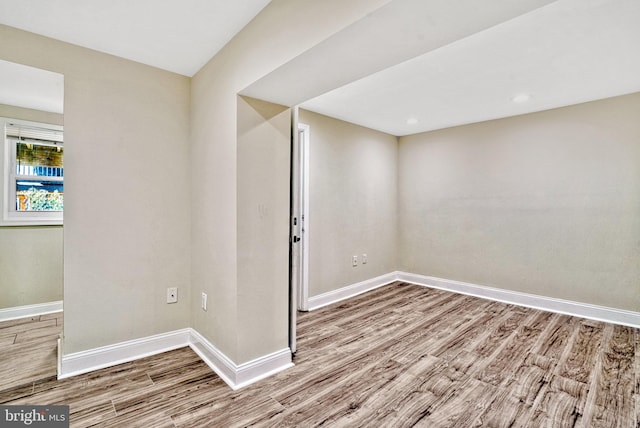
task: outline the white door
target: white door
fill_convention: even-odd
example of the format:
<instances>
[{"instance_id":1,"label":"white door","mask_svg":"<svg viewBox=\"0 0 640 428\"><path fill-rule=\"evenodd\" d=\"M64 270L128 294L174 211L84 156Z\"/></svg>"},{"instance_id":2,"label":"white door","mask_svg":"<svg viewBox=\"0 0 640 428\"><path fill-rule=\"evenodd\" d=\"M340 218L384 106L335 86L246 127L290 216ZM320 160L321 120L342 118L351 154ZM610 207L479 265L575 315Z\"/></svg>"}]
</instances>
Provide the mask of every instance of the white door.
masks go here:
<instances>
[{"instance_id":1,"label":"white door","mask_svg":"<svg viewBox=\"0 0 640 428\"><path fill-rule=\"evenodd\" d=\"M303 311L308 311L308 275L309 253L308 249L309 209L309 126L305 124L298 124L299 160L300 165L299 172L299 188L300 212L299 223L300 227L299 232L300 242L299 267L298 302L298 310Z\"/></svg>"},{"instance_id":2,"label":"white door","mask_svg":"<svg viewBox=\"0 0 640 428\"><path fill-rule=\"evenodd\" d=\"M291 192L292 196L291 211L291 251L290 318L289 346L292 352L296 353L296 316L298 310L304 311L308 310L308 246L307 239L309 219L308 214L308 196L309 182L308 177L309 155L309 126L297 123L297 112L294 108L293 118L292 149L292 167Z\"/></svg>"}]
</instances>

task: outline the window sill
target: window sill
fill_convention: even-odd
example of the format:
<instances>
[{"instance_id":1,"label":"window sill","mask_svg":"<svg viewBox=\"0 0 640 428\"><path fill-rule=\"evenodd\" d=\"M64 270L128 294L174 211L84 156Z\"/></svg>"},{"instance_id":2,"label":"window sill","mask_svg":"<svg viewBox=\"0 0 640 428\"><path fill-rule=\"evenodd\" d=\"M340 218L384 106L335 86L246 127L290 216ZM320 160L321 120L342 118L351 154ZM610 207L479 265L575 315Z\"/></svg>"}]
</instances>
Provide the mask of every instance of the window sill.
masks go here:
<instances>
[{"instance_id":1,"label":"window sill","mask_svg":"<svg viewBox=\"0 0 640 428\"><path fill-rule=\"evenodd\" d=\"M33 226L63 226L63 220L61 219L42 218L20 219L8 219L0 219L0 227L10 227Z\"/></svg>"}]
</instances>

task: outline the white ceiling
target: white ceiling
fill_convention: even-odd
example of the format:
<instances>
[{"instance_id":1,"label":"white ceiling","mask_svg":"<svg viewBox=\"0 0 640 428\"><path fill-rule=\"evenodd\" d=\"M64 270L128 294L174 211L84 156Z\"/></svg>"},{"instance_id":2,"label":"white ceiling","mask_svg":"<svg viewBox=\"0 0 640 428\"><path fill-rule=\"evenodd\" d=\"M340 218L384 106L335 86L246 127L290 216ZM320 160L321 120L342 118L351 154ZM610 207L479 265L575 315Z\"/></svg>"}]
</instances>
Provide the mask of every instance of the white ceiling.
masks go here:
<instances>
[{"instance_id":1,"label":"white ceiling","mask_svg":"<svg viewBox=\"0 0 640 428\"><path fill-rule=\"evenodd\" d=\"M411 59L305 102L305 108L399 136L448 127L538 111L640 91L640 0L560 0ZM512 98L519 94L529 94L530 100L520 104L512 102ZM410 117L417 123L408 124Z\"/></svg>"},{"instance_id":2,"label":"white ceiling","mask_svg":"<svg viewBox=\"0 0 640 428\"><path fill-rule=\"evenodd\" d=\"M329 91L438 49L504 22L549 3L554 0L408 0L393 0L299 56L259 80L244 90L243 94L288 105L298 104ZM380 82L397 87L399 82Z\"/></svg>"},{"instance_id":3,"label":"white ceiling","mask_svg":"<svg viewBox=\"0 0 640 428\"><path fill-rule=\"evenodd\" d=\"M287 105L301 104L304 108L399 136L435 129L531 112L640 91L640 0L391 0L383 6L246 88L243 94ZM30 31L189 76L198 70L270 1L266 0L34 0L0 0L0 23ZM528 93L531 99L519 105L511 100L518 93ZM411 117L417 123L407 124Z\"/></svg>"},{"instance_id":4,"label":"white ceiling","mask_svg":"<svg viewBox=\"0 0 640 428\"><path fill-rule=\"evenodd\" d=\"M10 105L25 108L57 113L63 113L64 85L64 78L62 74L56 73L6 61L0 59L0 104Z\"/></svg>"},{"instance_id":5,"label":"white ceiling","mask_svg":"<svg viewBox=\"0 0 640 428\"><path fill-rule=\"evenodd\" d=\"M268 4L271 0L45 0L0 0L0 23L149 65L188 76L192 76L207 62L241 29Z\"/></svg>"}]
</instances>

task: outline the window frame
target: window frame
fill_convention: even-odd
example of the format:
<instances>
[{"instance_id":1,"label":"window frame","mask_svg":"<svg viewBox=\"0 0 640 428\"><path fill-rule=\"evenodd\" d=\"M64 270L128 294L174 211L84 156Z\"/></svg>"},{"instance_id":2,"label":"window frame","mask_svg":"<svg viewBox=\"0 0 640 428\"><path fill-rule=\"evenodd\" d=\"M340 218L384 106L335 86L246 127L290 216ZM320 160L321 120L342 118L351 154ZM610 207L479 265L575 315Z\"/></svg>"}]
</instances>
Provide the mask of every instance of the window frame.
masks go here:
<instances>
[{"instance_id":1,"label":"window frame","mask_svg":"<svg viewBox=\"0 0 640 428\"><path fill-rule=\"evenodd\" d=\"M8 124L31 127L63 132L63 126L53 124L0 117L0 128L2 132L2 149L0 153L2 165L2 197L0 201L2 215L0 219L0 226L48 226L53 225L58 226L63 225L63 211L16 211L16 183L22 179L33 180L33 176L18 175L16 171L16 154L18 139L7 136L6 128ZM41 177L42 181L58 181L64 183L64 177Z\"/></svg>"}]
</instances>

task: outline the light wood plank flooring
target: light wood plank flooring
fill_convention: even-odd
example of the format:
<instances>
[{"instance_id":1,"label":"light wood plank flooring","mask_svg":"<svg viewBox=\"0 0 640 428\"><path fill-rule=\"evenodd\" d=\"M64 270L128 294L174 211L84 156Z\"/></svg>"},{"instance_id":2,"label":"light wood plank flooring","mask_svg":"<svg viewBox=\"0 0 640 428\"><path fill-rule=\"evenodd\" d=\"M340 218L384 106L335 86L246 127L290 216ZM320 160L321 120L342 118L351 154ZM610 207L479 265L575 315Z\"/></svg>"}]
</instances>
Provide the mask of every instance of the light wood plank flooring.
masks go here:
<instances>
[{"instance_id":1,"label":"light wood plank flooring","mask_svg":"<svg viewBox=\"0 0 640 428\"><path fill-rule=\"evenodd\" d=\"M299 347L295 367L233 393L188 347L57 382L48 370L33 369L21 382L10 376L5 379L6 368L30 364L28 354L2 355L3 376L0 385L0 404L70 404L72 426L139 427L312 427L316 426L347 427L640 427L640 331L632 328L539 311L397 282L333 306L299 315ZM0 340L13 334L11 327L0 328Z\"/></svg>"},{"instance_id":2,"label":"light wood plank flooring","mask_svg":"<svg viewBox=\"0 0 640 428\"><path fill-rule=\"evenodd\" d=\"M56 375L57 359L57 338L62 332L62 323L63 319L62 312L1 322L0 323L0 404L4 391L14 388L27 388L32 387L34 382Z\"/></svg>"}]
</instances>

